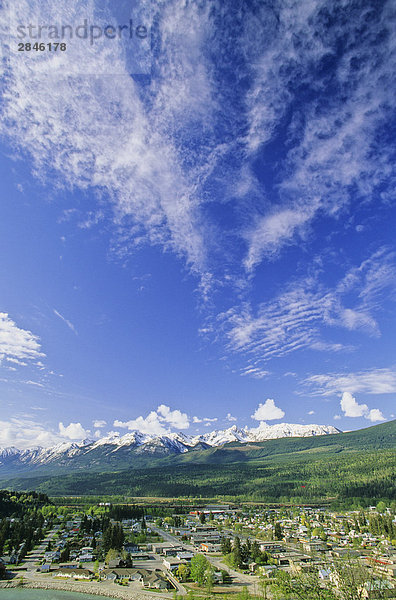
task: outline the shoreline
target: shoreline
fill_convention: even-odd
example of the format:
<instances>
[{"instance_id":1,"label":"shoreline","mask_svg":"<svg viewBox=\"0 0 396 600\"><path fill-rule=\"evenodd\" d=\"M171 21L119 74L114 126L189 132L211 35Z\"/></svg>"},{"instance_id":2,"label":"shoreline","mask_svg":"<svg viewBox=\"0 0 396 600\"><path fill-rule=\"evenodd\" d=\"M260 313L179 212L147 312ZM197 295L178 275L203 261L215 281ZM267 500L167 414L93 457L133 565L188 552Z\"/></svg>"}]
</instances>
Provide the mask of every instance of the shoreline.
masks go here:
<instances>
[{"instance_id":1,"label":"shoreline","mask_svg":"<svg viewBox=\"0 0 396 600\"><path fill-rule=\"evenodd\" d=\"M24 581L22 584L18 581L0 581L0 589L17 588L55 590L87 594L122 600L153 600L153 595L160 600L169 600L170 597L161 595L157 592L152 594L130 589L131 588L118 586L121 589L112 589L110 586L101 588L91 582L83 583L75 582L71 583L52 581L38 582L40 581Z\"/></svg>"}]
</instances>

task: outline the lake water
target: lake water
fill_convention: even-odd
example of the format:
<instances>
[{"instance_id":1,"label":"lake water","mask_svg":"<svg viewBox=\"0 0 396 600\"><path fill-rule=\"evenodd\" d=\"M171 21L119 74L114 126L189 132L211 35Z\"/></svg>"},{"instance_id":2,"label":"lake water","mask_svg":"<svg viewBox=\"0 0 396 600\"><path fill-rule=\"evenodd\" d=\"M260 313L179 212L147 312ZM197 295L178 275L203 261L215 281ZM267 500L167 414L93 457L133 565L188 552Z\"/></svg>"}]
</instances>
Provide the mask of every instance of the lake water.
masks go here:
<instances>
[{"instance_id":1,"label":"lake water","mask_svg":"<svg viewBox=\"0 0 396 600\"><path fill-rule=\"evenodd\" d=\"M86 594L56 590L32 589L10 588L8 589L0 589L0 599L3 600L111 600L103 596Z\"/></svg>"}]
</instances>

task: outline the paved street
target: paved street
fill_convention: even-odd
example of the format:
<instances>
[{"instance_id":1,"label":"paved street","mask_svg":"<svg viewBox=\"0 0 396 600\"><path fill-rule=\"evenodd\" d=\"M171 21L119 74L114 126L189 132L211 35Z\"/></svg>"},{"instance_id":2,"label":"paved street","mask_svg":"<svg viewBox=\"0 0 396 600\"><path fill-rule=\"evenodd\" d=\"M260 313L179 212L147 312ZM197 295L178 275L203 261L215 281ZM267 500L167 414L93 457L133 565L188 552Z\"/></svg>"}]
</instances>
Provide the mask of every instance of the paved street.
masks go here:
<instances>
[{"instance_id":1,"label":"paved street","mask_svg":"<svg viewBox=\"0 0 396 600\"><path fill-rule=\"evenodd\" d=\"M59 528L58 524L54 529L50 531L40 545L29 552L28 552L24 562L20 566L27 567L27 573L31 573L36 571L37 567L36 563L43 559L45 550L49 541L54 537Z\"/></svg>"}]
</instances>

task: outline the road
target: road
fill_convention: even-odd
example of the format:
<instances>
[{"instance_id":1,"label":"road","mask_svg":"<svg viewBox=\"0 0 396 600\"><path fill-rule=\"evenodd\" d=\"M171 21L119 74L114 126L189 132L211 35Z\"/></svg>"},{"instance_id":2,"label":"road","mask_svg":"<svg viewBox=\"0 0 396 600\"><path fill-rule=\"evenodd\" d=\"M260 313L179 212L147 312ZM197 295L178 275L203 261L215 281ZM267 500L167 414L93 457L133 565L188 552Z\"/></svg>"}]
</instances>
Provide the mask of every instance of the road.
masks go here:
<instances>
[{"instance_id":1,"label":"road","mask_svg":"<svg viewBox=\"0 0 396 600\"><path fill-rule=\"evenodd\" d=\"M49 541L52 540L59 528L59 524L50 531L40 545L28 552L23 562L20 566L27 568L27 574L30 573L35 572L37 568L37 563L43 559L45 550Z\"/></svg>"}]
</instances>

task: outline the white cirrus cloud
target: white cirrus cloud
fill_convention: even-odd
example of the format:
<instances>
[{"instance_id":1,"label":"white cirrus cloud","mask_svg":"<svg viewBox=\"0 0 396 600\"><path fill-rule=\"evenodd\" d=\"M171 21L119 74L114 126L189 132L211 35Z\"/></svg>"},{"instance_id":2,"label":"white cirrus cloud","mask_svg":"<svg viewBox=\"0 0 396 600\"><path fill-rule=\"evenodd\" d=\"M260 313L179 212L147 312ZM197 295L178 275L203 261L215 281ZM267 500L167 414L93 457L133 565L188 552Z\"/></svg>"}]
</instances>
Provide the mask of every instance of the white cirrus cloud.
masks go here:
<instances>
[{"instance_id":1,"label":"white cirrus cloud","mask_svg":"<svg viewBox=\"0 0 396 600\"><path fill-rule=\"evenodd\" d=\"M0 360L5 359L15 364L26 366L26 360L34 361L46 355L41 350L41 346L39 337L28 330L23 329L17 326L15 322L11 319L7 313L0 312Z\"/></svg>"},{"instance_id":2,"label":"white cirrus cloud","mask_svg":"<svg viewBox=\"0 0 396 600\"><path fill-rule=\"evenodd\" d=\"M329 328L356 331L368 336L380 337L381 333L376 317L382 310L382 301L386 291L394 291L396 286L395 254L386 248L380 248L357 266L349 268L331 289L320 280L320 269L308 277L289 282L278 296L255 307L248 301L231 308L217 316L217 332L219 324L224 334L228 350L234 353L247 355L252 360L241 371L241 375L259 378L269 374L261 365L274 357L281 357L305 348L323 352L350 351L354 348L329 340L322 339L324 335L329 335Z\"/></svg>"},{"instance_id":3,"label":"white cirrus cloud","mask_svg":"<svg viewBox=\"0 0 396 600\"><path fill-rule=\"evenodd\" d=\"M187 429L190 425L188 415L178 410L171 410L167 405L159 405L156 411L151 411L146 417L140 416L135 419L127 421L114 420L113 427L119 427L126 428L131 431L142 431L140 432L156 435L164 435L170 432L170 428L183 429Z\"/></svg>"},{"instance_id":4,"label":"white cirrus cloud","mask_svg":"<svg viewBox=\"0 0 396 600\"><path fill-rule=\"evenodd\" d=\"M378 141L377 131L389 120L392 103L391 90L381 85L381 81L392 80L395 64L393 45L375 43L375 37L386 32L391 37L390 27L392 3L385 1L368 28L363 25L366 18L364 12L351 5L345 7L344 17L348 14L348 26L341 22L335 5L326 4L327 24L323 20L324 2L314 1L291 4L284 3L277 7L277 20L272 31L282 30L282 35L267 35L268 43L262 43L261 55L255 55L251 62L252 84L247 93L248 120L247 149L253 156L260 150L265 153L267 143L271 141L277 128L283 123L286 112L291 111L293 116L286 133L288 149L282 157L284 172L276 188L280 201L277 211L270 207L264 213L260 205L260 215L249 229L246 238L249 244L244 266L250 271L266 256L275 256L286 244L295 243L306 235L313 220L324 216L337 218L341 211L348 210L355 186L360 196L370 201L376 196L373 191L383 185L390 191L395 174L391 147ZM328 70L323 71L323 63L334 58L332 76L337 87L337 94L329 87ZM312 91L311 101L301 101L299 97L307 87ZM341 36L347 41L342 56L336 61ZM243 40L248 48L252 46L251 40ZM374 44L377 51L374 58L372 50ZM363 26L366 35L360 34Z\"/></svg>"},{"instance_id":5,"label":"white cirrus cloud","mask_svg":"<svg viewBox=\"0 0 396 600\"><path fill-rule=\"evenodd\" d=\"M396 394L396 368L388 368L378 368L346 373L330 373L313 375L307 378L303 381L304 385L312 388L315 395L319 394L325 396L336 395L344 391L349 393L384 394Z\"/></svg>"},{"instance_id":6,"label":"white cirrus cloud","mask_svg":"<svg viewBox=\"0 0 396 600\"><path fill-rule=\"evenodd\" d=\"M353 417L351 418L363 417L373 422L384 421L385 419L382 413L379 409L371 409L365 404L358 404L355 397L354 398L350 392L344 392L340 401L340 405L345 417Z\"/></svg>"},{"instance_id":7,"label":"white cirrus cloud","mask_svg":"<svg viewBox=\"0 0 396 600\"><path fill-rule=\"evenodd\" d=\"M2 133L19 152L30 154L34 164L34 173L43 180L48 180L48 163L56 174L58 186L96 189L106 202L80 220L80 226L89 227L109 217L115 225L119 234L117 244L123 248L140 245L144 242L165 247L184 257L191 269L206 279L206 235L211 233L206 227L199 206L207 200L203 188L205 182L224 152L214 136L214 113L217 108L215 81L212 74L214 68L203 50L216 27L209 7L171 3L156 6L155 14L162 51L156 65L156 75L148 92L133 80L121 48L118 53L106 43L97 43L94 50L83 52L80 44L71 45L67 57L57 57L57 63L66 62L70 77L48 77L45 67L54 58L41 56L39 61L11 60L7 89L4 96ZM60 4L45 5L39 0L19 0L13 8L14 23L22 22L73 23L73 19L95 21L95 2L89 1L69 0L67 7ZM97 72L117 73L117 77L80 76ZM146 8L151 3L142 1ZM194 143L190 139L194 130Z\"/></svg>"},{"instance_id":8,"label":"white cirrus cloud","mask_svg":"<svg viewBox=\"0 0 396 600\"><path fill-rule=\"evenodd\" d=\"M281 419L285 416L285 412L280 408L276 406L273 399L267 399L264 403L260 403L259 405L251 417L253 419L260 421L264 421Z\"/></svg>"},{"instance_id":9,"label":"white cirrus cloud","mask_svg":"<svg viewBox=\"0 0 396 600\"><path fill-rule=\"evenodd\" d=\"M55 309L53 309L53 313L64 322L71 331L76 335L78 335L75 327L72 322L67 319L59 312Z\"/></svg>"}]
</instances>

